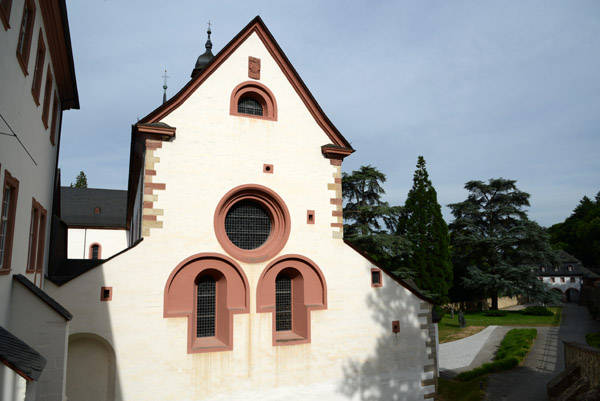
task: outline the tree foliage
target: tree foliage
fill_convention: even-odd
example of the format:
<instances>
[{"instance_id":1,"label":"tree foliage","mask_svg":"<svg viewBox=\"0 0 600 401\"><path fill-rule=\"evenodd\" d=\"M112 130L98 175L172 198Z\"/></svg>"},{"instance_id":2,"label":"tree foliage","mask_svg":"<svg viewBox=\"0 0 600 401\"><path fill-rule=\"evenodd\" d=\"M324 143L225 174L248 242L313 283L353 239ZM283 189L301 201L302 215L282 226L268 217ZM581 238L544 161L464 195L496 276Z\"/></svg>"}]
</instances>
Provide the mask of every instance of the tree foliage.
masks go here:
<instances>
[{"instance_id":1,"label":"tree foliage","mask_svg":"<svg viewBox=\"0 0 600 401\"><path fill-rule=\"evenodd\" d=\"M87 188L87 178L84 172L85 171L80 171L80 172L76 178L76 182L74 184L72 183L71 182L70 187L83 188Z\"/></svg>"},{"instance_id":2,"label":"tree foliage","mask_svg":"<svg viewBox=\"0 0 600 401\"><path fill-rule=\"evenodd\" d=\"M455 282L459 287L474 290L478 293L492 298L492 309L498 309L498 295L525 295L544 302L556 301L556 295L551 292L547 286L537 279L532 269L542 265L549 266L558 265L558 255L550 248L548 235L545 230L536 223L529 220L524 208L529 206L529 194L521 191L515 185L516 181L500 178L489 180L488 184L481 181L469 181L464 186L469 192L468 198L462 202L448 205L452 210L455 219L450 225L455 271L460 280Z\"/></svg>"},{"instance_id":3,"label":"tree foliage","mask_svg":"<svg viewBox=\"0 0 600 401\"><path fill-rule=\"evenodd\" d=\"M437 194L429 178L423 157L419 155L413 179L413 185L408 194L404 207L401 211L396 232L403 236L412 243L412 253L405 258L405 265L414 272L414 281L420 289L427 293L439 303L446 303L448 299L448 291L452 284L452 265L450 256L448 227L442 216L441 208L437 200Z\"/></svg>"},{"instance_id":4,"label":"tree foliage","mask_svg":"<svg viewBox=\"0 0 600 401\"><path fill-rule=\"evenodd\" d=\"M585 266L589 266L600 267L600 192L598 192L594 201L585 196L583 198L570 216L564 222L553 225L549 229L552 246L556 249L562 249L580 259Z\"/></svg>"},{"instance_id":5,"label":"tree foliage","mask_svg":"<svg viewBox=\"0 0 600 401\"><path fill-rule=\"evenodd\" d=\"M346 240L368 255L384 267L394 271L404 278L410 278L410 273L400 266L401 257L409 252L410 244L406 239L395 233L401 208L397 206L391 206L381 199L385 192L382 185L386 180L385 175L376 168L370 165L363 166L349 174L344 173L342 181L342 193L345 200L344 213L344 236Z\"/></svg>"}]
</instances>

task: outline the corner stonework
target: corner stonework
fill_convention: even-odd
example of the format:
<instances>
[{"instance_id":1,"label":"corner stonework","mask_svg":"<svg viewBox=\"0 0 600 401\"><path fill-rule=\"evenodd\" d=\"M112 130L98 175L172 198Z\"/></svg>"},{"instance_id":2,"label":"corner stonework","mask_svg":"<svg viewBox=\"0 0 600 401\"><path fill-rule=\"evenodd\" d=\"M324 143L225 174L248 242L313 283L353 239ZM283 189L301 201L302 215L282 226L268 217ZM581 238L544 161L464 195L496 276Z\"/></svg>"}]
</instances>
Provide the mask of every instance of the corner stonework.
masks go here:
<instances>
[{"instance_id":1,"label":"corner stonework","mask_svg":"<svg viewBox=\"0 0 600 401\"><path fill-rule=\"evenodd\" d=\"M341 168L342 160L330 159L331 164L334 168L334 172L332 173L333 183L328 183L328 190L334 191L333 195L330 199L330 203L335 206L332 212L332 220L331 224L333 238L339 239L343 239L343 209L342 186L342 170Z\"/></svg>"},{"instance_id":2,"label":"corner stonework","mask_svg":"<svg viewBox=\"0 0 600 401\"><path fill-rule=\"evenodd\" d=\"M424 399L435 399L438 387L438 379L437 375L438 369L438 360L436 340L436 331L435 326L432 320L432 305L426 302L420 303L420 311L417 316L426 319L426 323L422 323L420 326L421 330L426 331L426 340L425 345L429 352L427 356L428 362L424 367L424 376L431 376L421 381L421 387L434 386L434 392L432 393L425 394Z\"/></svg>"},{"instance_id":3,"label":"corner stonework","mask_svg":"<svg viewBox=\"0 0 600 401\"><path fill-rule=\"evenodd\" d=\"M145 139L146 151L144 173L143 208L142 219L142 236L146 237L150 236L151 229L163 228L163 221L158 220L158 216L163 216L163 209L159 209L154 207L155 202L158 201L158 191L166 190L166 184L162 183L154 182L156 171L156 165L160 162L160 158L156 154L156 150L162 147L162 141L158 140Z\"/></svg>"}]
</instances>

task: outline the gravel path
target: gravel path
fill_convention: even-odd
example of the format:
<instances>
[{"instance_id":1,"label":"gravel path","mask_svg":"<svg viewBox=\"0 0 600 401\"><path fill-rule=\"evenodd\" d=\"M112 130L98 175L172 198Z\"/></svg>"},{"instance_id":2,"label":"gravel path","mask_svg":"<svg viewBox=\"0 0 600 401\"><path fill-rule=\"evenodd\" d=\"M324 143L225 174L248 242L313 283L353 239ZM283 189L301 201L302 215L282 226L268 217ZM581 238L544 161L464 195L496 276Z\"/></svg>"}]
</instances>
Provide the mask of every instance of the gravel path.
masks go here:
<instances>
[{"instance_id":1,"label":"gravel path","mask_svg":"<svg viewBox=\"0 0 600 401\"><path fill-rule=\"evenodd\" d=\"M498 326L488 326L487 328L471 336L455 341L439 345L439 365L440 371L451 370L470 366L479 352L487 342L490 336Z\"/></svg>"}]
</instances>

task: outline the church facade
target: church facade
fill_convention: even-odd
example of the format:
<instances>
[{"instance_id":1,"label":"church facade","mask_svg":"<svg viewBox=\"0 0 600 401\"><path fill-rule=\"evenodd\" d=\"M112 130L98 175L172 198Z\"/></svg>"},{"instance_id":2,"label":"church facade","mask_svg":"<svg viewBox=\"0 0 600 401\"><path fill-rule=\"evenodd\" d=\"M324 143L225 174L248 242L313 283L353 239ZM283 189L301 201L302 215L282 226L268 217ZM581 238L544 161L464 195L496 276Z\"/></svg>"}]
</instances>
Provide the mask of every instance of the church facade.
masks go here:
<instances>
[{"instance_id":1,"label":"church facade","mask_svg":"<svg viewBox=\"0 0 600 401\"><path fill-rule=\"evenodd\" d=\"M207 52L200 57L188 84L179 93L133 126L127 207L128 248L95 266L70 271L57 265L49 274L48 293L75 316L70 324L66 392L68 399L107 400L276 400L425 399L434 397L437 381L436 345L430 302L417 289L383 270L343 241L341 164L354 150L326 116L260 18L256 17L214 57L207 41Z\"/></svg>"}]
</instances>

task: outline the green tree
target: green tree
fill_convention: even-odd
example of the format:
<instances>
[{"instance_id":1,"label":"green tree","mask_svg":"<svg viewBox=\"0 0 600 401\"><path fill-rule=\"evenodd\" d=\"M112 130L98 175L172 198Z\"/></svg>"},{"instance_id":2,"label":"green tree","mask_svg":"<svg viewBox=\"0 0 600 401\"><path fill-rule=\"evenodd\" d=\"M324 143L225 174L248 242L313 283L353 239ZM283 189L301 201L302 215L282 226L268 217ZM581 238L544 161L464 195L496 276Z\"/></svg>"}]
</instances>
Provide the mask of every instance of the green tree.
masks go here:
<instances>
[{"instance_id":1,"label":"green tree","mask_svg":"<svg viewBox=\"0 0 600 401\"><path fill-rule=\"evenodd\" d=\"M404 207L401 211L397 228L397 233L403 236L412 243L412 253L405 258L404 264L414 272L414 281L420 289L427 293L438 303L446 303L448 299L448 291L452 284L452 266L449 247L450 238L447 225L442 216L441 208L437 200L437 194L429 178L424 158L419 155L413 179L413 185L408 194Z\"/></svg>"},{"instance_id":2,"label":"green tree","mask_svg":"<svg viewBox=\"0 0 600 401\"><path fill-rule=\"evenodd\" d=\"M385 194L382 184L386 181L385 175L376 168L369 165L363 166L349 174L344 173L342 181L342 193L345 200L344 213L344 236L347 241L368 255L383 266L395 272L404 278L410 278L410 273L400 266L401 257L409 252L410 244L405 238L395 233L401 208L397 206L391 206L386 202L382 201L381 197Z\"/></svg>"},{"instance_id":3,"label":"green tree","mask_svg":"<svg viewBox=\"0 0 600 401\"><path fill-rule=\"evenodd\" d=\"M600 191L593 201L586 196L583 198L570 216L564 222L553 225L549 229L552 246L556 249L562 249L580 259L585 266L589 266L600 267Z\"/></svg>"},{"instance_id":4,"label":"green tree","mask_svg":"<svg viewBox=\"0 0 600 401\"><path fill-rule=\"evenodd\" d=\"M521 191L515 185L516 181L500 178L489 180L488 184L481 181L469 181L464 186L470 193L465 201L449 205L455 218L450 225L453 254L453 265L462 267L458 271L465 273L460 284L462 288L466 287L477 290L492 299L492 309L498 309L498 296L525 295L544 302L556 301L556 295L551 292L548 287L536 278L533 269L540 266L552 266L558 264L558 255L550 248L548 234L537 223L530 221L524 208L529 206L529 194Z\"/></svg>"},{"instance_id":5,"label":"green tree","mask_svg":"<svg viewBox=\"0 0 600 401\"><path fill-rule=\"evenodd\" d=\"M85 171L80 171L80 172L76 178L76 182L74 184L72 183L71 182L70 187L84 188L87 188L87 178L84 172Z\"/></svg>"}]
</instances>

